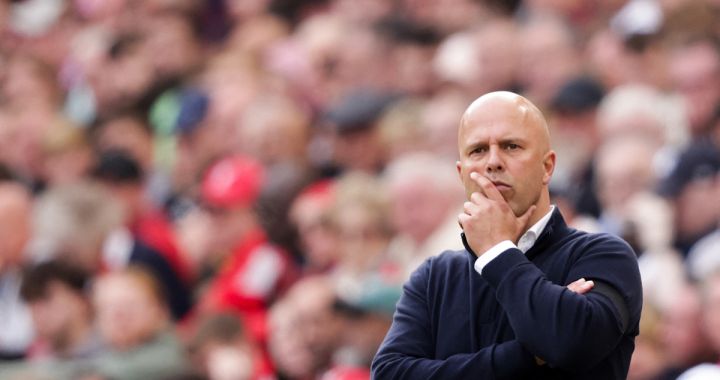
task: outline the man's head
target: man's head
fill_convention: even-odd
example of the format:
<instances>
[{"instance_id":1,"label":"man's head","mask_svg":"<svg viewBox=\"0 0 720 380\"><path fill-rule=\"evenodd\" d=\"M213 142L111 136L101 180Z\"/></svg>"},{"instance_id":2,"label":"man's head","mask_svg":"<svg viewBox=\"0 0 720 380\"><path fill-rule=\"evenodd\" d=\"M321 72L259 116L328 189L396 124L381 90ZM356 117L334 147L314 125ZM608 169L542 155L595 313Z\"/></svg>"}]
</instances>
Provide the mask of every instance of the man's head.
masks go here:
<instances>
[{"instance_id":1,"label":"man's head","mask_svg":"<svg viewBox=\"0 0 720 380\"><path fill-rule=\"evenodd\" d=\"M32 200L30 194L22 185L10 182L3 182L0 186L0 273L6 268L15 266L21 263L24 250L31 234L30 229L30 218L32 206Z\"/></svg>"},{"instance_id":2,"label":"man's head","mask_svg":"<svg viewBox=\"0 0 720 380\"><path fill-rule=\"evenodd\" d=\"M717 45L711 40L696 40L678 47L671 52L669 64L669 71L672 82L681 96L685 106L691 134L695 136L706 132L710 125L713 114L720 101L720 51Z\"/></svg>"},{"instance_id":3,"label":"man's head","mask_svg":"<svg viewBox=\"0 0 720 380\"><path fill-rule=\"evenodd\" d=\"M462 196L461 188L458 186L457 179L451 171L452 162L428 153L411 153L399 157L392 161L385 170L383 179L390 197L391 208L390 215L393 226L398 232L411 238L418 244L424 243L447 219L449 214L456 211L457 205Z\"/></svg>"},{"instance_id":4,"label":"man's head","mask_svg":"<svg viewBox=\"0 0 720 380\"><path fill-rule=\"evenodd\" d=\"M549 210L549 194L548 187L555 165L555 153L550 148L548 126L542 114L528 99L510 92L500 91L486 94L477 99L467 108L461 120L458 135L459 160L456 165L468 198L475 192L483 192L480 186L471 177L471 173L476 172L490 180L508 203L516 216L521 216L533 205L538 206L535 215L531 217L530 222L535 222Z\"/></svg>"},{"instance_id":5,"label":"man's head","mask_svg":"<svg viewBox=\"0 0 720 380\"><path fill-rule=\"evenodd\" d=\"M59 260L55 260L32 266L25 270L21 289L21 295L23 299L30 307L35 331L39 338L49 343L56 354L61 355L66 354L78 343L77 338L82 335L82 330L90 330L92 321L91 312L85 289L89 279L89 274L79 267Z\"/></svg>"},{"instance_id":6,"label":"man's head","mask_svg":"<svg viewBox=\"0 0 720 380\"><path fill-rule=\"evenodd\" d=\"M152 275L143 268L135 267L130 267L123 270L106 274L98 278L93 287L93 302L95 309L98 326L103 339L115 350L130 350L140 346L152 338L168 325L169 317L164 294L160 286Z\"/></svg>"},{"instance_id":7,"label":"man's head","mask_svg":"<svg viewBox=\"0 0 720 380\"><path fill-rule=\"evenodd\" d=\"M250 378L255 370L253 361L256 354L255 349L249 338L239 317L230 313L216 313L202 316L197 330L191 340L188 347L191 360L198 370L209 378L216 379L232 379L241 380Z\"/></svg>"},{"instance_id":8,"label":"man's head","mask_svg":"<svg viewBox=\"0 0 720 380\"><path fill-rule=\"evenodd\" d=\"M243 239L248 232L258 226L255 211L255 205L266 177L264 168L260 163L249 157L238 155L234 155L220 159L206 171L201 187L201 201L211 218L214 231L211 244L216 251L224 251L234 248L235 244Z\"/></svg>"}]
</instances>

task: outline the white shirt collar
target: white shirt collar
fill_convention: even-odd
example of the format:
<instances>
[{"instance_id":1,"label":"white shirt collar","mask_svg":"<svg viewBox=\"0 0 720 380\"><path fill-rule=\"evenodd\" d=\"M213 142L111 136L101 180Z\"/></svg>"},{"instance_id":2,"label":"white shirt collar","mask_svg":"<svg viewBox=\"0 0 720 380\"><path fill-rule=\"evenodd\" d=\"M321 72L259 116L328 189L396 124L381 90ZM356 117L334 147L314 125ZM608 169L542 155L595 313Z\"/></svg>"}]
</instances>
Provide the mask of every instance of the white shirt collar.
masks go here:
<instances>
[{"instance_id":1,"label":"white shirt collar","mask_svg":"<svg viewBox=\"0 0 720 380\"><path fill-rule=\"evenodd\" d=\"M546 214L520 237L517 245L520 250L525 253L534 245L538 238L545 228L556 206L551 205L548 213Z\"/></svg>"}]
</instances>

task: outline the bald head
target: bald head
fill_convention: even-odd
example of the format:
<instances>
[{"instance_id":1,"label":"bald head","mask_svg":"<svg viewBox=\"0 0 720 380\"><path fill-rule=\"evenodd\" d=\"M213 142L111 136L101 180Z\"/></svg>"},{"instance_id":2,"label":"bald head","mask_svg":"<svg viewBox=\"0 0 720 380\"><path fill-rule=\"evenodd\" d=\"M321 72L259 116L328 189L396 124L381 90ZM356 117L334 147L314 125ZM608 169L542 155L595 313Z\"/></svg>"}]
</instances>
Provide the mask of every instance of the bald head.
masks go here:
<instances>
[{"instance_id":1,"label":"bald head","mask_svg":"<svg viewBox=\"0 0 720 380\"><path fill-rule=\"evenodd\" d=\"M483 191L471 177L471 173L478 173L493 182L515 213L521 216L530 206L537 206L536 212L542 217L549 209L549 192L548 187L555 165L555 154L550 148L550 140L547 122L538 108L527 99L514 93L502 91L485 94L472 102L462 116L458 133L458 145L460 161L456 165L469 200L473 192ZM534 215L530 220L535 220Z\"/></svg>"},{"instance_id":2,"label":"bald head","mask_svg":"<svg viewBox=\"0 0 720 380\"><path fill-rule=\"evenodd\" d=\"M475 125L483 118L489 115L497 115L502 117L519 127L527 128L529 132L532 132L541 149L546 152L550 149L550 140L549 129L546 121L540 110L531 102L524 97L512 92L506 91L494 91L481 96L471 103L464 113L461 120L458 136L458 146L462 147L466 130ZM464 152L460 151L461 157Z\"/></svg>"},{"instance_id":3,"label":"bald head","mask_svg":"<svg viewBox=\"0 0 720 380\"><path fill-rule=\"evenodd\" d=\"M2 272L6 267L16 265L20 263L22 255L30 235L30 218L32 203L31 196L26 188L19 184L11 182L0 183L0 272Z\"/></svg>"}]
</instances>

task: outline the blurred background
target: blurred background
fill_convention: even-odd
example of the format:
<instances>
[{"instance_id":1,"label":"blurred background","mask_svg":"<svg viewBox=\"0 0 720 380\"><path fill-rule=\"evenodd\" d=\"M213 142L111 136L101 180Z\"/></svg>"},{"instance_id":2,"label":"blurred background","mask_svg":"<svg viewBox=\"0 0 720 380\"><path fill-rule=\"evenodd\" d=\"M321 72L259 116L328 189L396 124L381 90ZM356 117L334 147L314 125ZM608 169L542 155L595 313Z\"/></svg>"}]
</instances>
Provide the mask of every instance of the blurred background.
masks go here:
<instances>
[{"instance_id":1,"label":"blurred background","mask_svg":"<svg viewBox=\"0 0 720 380\"><path fill-rule=\"evenodd\" d=\"M720 0L686 0L7 0L0 2L0 379L368 379L370 362L390 324L402 284L422 261L445 250L462 248L456 218L464 197L456 172L456 127L467 104L485 92L504 89L521 93L538 105L548 119L558 160L550 192L567 220L575 228L613 233L627 239L639 257L645 295L641 331L630 369L629 379L674 379L691 367L705 379L719 378L720 324Z\"/></svg>"}]
</instances>

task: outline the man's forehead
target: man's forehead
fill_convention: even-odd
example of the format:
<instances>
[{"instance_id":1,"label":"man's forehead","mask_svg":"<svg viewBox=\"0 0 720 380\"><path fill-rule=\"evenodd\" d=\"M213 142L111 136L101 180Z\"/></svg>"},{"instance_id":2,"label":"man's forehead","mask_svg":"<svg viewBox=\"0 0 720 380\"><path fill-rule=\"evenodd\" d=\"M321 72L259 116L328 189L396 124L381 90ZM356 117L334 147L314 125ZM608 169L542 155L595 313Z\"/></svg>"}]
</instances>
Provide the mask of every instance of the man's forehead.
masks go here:
<instances>
[{"instance_id":1,"label":"man's forehead","mask_svg":"<svg viewBox=\"0 0 720 380\"><path fill-rule=\"evenodd\" d=\"M468 139L470 134L475 135L479 133L482 134L484 129L499 127L510 134L514 134L517 139L529 134L541 133L545 139L549 139L547 128L544 118L538 109L528 100L521 96L511 92L499 91L484 95L474 101L467 109L463 115L460 125L459 133L460 145L468 143L472 144L472 141L461 141Z\"/></svg>"}]
</instances>

